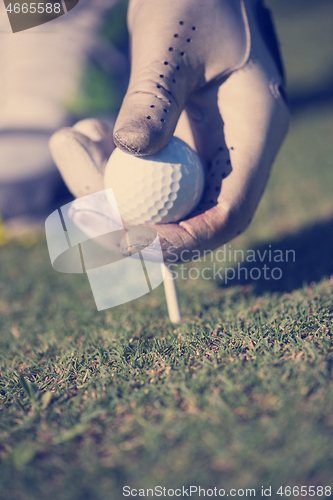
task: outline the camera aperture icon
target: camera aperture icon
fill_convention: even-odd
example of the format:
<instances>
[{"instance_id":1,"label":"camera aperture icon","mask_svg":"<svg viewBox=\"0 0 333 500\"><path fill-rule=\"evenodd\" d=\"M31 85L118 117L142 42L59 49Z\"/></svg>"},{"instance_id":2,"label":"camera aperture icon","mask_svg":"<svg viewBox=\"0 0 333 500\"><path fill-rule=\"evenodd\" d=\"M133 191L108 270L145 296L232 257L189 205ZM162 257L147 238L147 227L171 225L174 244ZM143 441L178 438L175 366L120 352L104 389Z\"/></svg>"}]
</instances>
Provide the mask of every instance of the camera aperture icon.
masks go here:
<instances>
[{"instance_id":1,"label":"camera aperture icon","mask_svg":"<svg viewBox=\"0 0 333 500\"><path fill-rule=\"evenodd\" d=\"M108 189L77 199L55 211L48 217L45 224L47 243L52 265L56 271L67 273L82 273L86 272L96 304L98 310L102 310L126 303L147 294L163 282L164 278L163 256L159 238L157 232L150 227L140 226L136 228L141 234L141 240L145 242L144 246L132 253L128 234L122 223L112 189Z\"/></svg>"}]
</instances>

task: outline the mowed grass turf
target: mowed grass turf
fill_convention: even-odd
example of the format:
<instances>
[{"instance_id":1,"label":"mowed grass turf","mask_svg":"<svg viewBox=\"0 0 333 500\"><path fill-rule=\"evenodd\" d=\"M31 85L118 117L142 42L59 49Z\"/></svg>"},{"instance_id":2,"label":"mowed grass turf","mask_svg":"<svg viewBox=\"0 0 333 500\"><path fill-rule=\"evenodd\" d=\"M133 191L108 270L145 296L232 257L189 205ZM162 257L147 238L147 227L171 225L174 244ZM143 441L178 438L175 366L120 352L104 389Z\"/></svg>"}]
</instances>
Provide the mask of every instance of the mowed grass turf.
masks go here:
<instances>
[{"instance_id":1,"label":"mowed grass turf","mask_svg":"<svg viewBox=\"0 0 333 500\"><path fill-rule=\"evenodd\" d=\"M331 29L332 7L329 1L287 3L272 0L287 70L293 112L290 131L273 170L269 184L251 227L224 250L254 251L256 262L239 262L244 269L238 279L236 261L224 262L222 252L201 262L174 269L187 279L178 278L184 321L180 327L169 324L162 286L140 300L97 313L86 276L57 274L51 267L45 241L24 245L13 242L0 248L0 500L107 500L122 498L123 485L136 489L160 486L174 489L195 485L203 488L244 489L255 488L257 498L261 496L261 487L272 487L272 498L287 498L277 494L279 487L306 486L304 498L310 498L309 486L333 486L333 345L333 195L333 96L329 93L332 37ZM226 283L219 279L202 279L203 268L208 267L205 276L213 277L214 268L225 278L225 268L235 268L235 278ZM282 269L281 279L264 279L262 267ZM255 267L262 271L260 280L248 276ZM316 497L328 498L331 490L316 490ZM283 261L277 262L268 255L279 250ZM299 498L296 488L289 498Z\"/></svg>"}]
</instances>

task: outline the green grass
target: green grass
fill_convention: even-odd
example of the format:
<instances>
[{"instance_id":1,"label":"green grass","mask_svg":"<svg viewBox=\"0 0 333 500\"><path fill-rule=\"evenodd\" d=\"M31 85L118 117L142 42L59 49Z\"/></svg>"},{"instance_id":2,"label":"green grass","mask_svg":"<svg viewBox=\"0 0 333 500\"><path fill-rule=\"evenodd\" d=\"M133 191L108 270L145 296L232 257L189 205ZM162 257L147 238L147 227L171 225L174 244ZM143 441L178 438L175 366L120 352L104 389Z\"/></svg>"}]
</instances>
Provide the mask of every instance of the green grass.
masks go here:
<instances>
[{"instance_id":1,"label":"green grass","mask_svg":"<svg viewBox=\"0 0 333 500\"><path fill-rule=\"evenodd\" d=\"M162 286L135 302L97 313L86 276L57 274L50 266L45 240L24 247L13 242L0 248L0 500L108 500L122 498L122 487L151 488L157 485L173 488L195 485L205 488L255 488L257 497L261 497L261 487L272 487L272 498L287 498L275 494L280 486L333 486L333 374L333 196L332 101L321 102L311 99L327 76L327 68L333 63L328 48L332 32L327 29L328 17L333 14L330 2L295 2L300 8L288 7L288 1L272 1L283 49L292 98L308 96L292 116L290 132L276 162L266 192L250 228L233 242L231 248L263 252L268 249L295 250L295 260L276 264L265 260L268 267L279 266L283 273L281 280L234 280L226 285L218 280L178 280L185 323L177 327L169 324ZM191 263L186 269L206 267L211 263ZM235 262L220 263L214 258L218 268L236 266ZM249 270L264 263L242 263Z\"/></svg>"},{"instance_id":2,"label":"green grass","mask_svg":"<svg viewBox=\"0 0 333 500\"><path fill-rule=\"evenodd\" d=\"M333 417L332 283L324 279L318 283L302 287L288 294L268 292L258 295L248 286L235 286L225 289L210 285L193 287L193 283L180 283L185 323L176 329L168 323L162 288L128 305L101 313L95 311L88 286L84 278L55 274L49 266L45 249L38 245L29 250L8 246L2 251L3 283L16 282L9 287L2 285L1 296L1 392L2 398L1 445L2 465L0 482L7 495L0 498L36 499L48 497L70 499L92 498L101 499L118 498L121 486L144 487L199 484L204 487L243 488L286 485L331 485Z\"/></svg>"}]
</instances>

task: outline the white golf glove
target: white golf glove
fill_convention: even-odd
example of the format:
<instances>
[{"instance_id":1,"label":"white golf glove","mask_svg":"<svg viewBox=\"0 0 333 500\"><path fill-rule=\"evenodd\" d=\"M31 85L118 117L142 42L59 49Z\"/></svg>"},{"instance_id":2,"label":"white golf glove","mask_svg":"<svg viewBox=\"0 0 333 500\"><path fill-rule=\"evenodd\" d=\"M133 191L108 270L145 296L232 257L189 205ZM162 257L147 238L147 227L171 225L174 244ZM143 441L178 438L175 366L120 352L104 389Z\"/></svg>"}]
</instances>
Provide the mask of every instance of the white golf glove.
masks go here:
<instances>
[{"instance_id":1,"label":"white golf glove","mask_svg":"<svg viewBox=\"0 0 333 500\"><path fill-rule=\"evenodd\" d=\"M129 7L128 21L131 38L131 76L129 86L116 122L113 137L117 146L127 152L141 156L156 153L166 145L174 134L183 139L198 152L206 172L205 190L201 203L190 217L178 223L154 226L160 237L165 259L174 259L176 253L181 260L182 252L212 250L240 234L249 224L265 188L273 161L287 131L289 118L288 110L284 97L283 71L277 43L269 13L259 0L132 0ZM87 120L78 124L72 129L62 129L51 138L51 151L69 189L78 197L104 189L103 172L112 147L110 134L101 122ZM131 247L141 248L140 233L134 230L131 240ZM128 238L121 245L126 249Z\"/></svg>"}]
</instances>

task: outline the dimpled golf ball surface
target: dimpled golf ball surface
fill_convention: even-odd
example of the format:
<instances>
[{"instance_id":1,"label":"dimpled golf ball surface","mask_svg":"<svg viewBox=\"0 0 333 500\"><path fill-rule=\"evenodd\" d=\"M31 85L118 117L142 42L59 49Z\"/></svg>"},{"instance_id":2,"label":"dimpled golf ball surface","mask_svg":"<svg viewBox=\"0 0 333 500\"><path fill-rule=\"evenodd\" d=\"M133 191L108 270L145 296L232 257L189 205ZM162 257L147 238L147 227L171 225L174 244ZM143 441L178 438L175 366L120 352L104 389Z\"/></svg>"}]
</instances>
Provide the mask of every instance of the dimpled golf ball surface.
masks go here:
<instances>
[{"instance_id":1,"label":"dimpled golf ball surface","mask_svg":"<svg viewBox=\"0 0 333 500\"><path fill-rule=\"evenodd\" d=\"M198 155L183 141L178 138L173 137L167 146L157 154L142 157L138 157L125 153L116 147L106 166L104 181L105 189L112 188L122 220L130 225L151 224L158 224L176 222L184 218L196 207L202 195L204 184L204 171Z\"/></svg>"}]
</instances>

